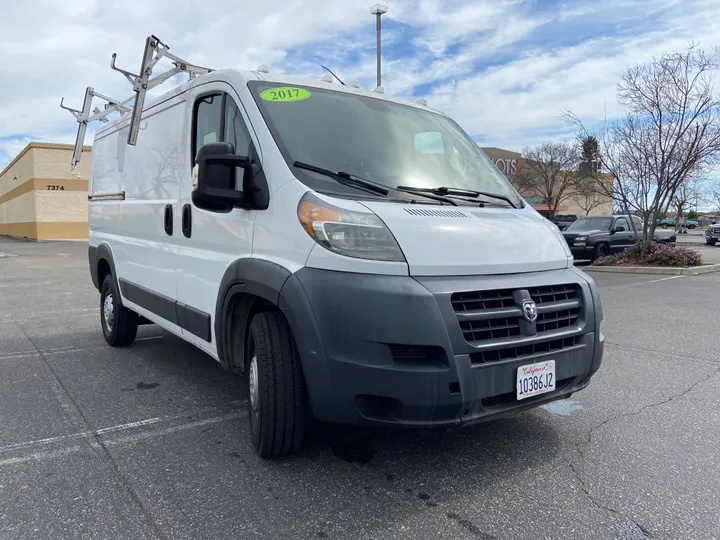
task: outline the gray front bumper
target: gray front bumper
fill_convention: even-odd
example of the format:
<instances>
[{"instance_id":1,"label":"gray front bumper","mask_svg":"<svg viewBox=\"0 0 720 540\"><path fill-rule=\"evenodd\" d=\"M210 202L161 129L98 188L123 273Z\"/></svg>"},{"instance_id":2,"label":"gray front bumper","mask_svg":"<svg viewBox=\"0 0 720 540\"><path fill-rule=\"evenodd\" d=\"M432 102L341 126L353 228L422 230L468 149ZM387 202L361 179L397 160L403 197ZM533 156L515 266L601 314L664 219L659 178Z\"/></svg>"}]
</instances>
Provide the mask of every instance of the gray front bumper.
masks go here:
<instances>
[{"instance_id":1,"label":"gray front bumper","mask_svg":"<svg viewBox=\"0 0 720 540\"><path fill-rule=\"evenodd\" d=\"M566 396L585 387L602 362L603 344L598 326L603 314L591 279L575 269L504 276L437 278L414 279L410 277L342 273L305 268L290 277L281 292L280 304L293 329L302 363L312 410L320 421L359 424L421 426L457 424L489 419L509 414ZM572 282L582 289L583 310L576 327L541 336L516 336L506 341L477 346L465 340L450 300L453 292L552 285ZM515 397L516 373L519 366L548 359L555 359L557 388L554 392L519 401ZM541 352L525 357L478 363L478 355L504 347L541 348L552 339L553 344L572 338L573 346L562 350Z\"/></svg>"}]
</instances>

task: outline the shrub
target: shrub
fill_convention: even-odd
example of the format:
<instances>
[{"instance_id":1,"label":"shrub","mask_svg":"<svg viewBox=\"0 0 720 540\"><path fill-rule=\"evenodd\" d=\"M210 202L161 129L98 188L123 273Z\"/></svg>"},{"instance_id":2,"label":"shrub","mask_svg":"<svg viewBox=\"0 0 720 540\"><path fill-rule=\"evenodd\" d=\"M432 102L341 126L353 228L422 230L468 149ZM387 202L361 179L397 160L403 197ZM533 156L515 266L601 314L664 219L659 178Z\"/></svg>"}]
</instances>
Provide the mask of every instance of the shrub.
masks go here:
<instances>
[{"instance_id":1,"label":"shrub","mask_svg":"<svg viewBox=\"0 0 720 540\"><path fill-rule=\"evenodd\" d=\"M702 258L699 252L685 247L664 243L653 243L647 251L641 243L637 244L616 255L599 258L592 264L599 266L616 266L620 265L633 266L663 266L680 267L695 266L703 264Z\"/></svg>"}]
</instances>

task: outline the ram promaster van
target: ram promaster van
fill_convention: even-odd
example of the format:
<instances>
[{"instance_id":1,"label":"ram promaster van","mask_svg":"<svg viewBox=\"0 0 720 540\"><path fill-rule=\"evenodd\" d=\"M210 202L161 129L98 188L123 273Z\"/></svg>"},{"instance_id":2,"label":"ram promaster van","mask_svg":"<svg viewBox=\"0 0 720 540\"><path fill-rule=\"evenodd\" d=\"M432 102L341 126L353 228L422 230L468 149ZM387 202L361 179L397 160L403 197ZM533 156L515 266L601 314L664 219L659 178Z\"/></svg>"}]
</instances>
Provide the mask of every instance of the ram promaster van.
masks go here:
<instances>
[{"instance_id":1,"label":"ram promaster van","mask_svg":"<svg viewBox=\"0 0 720 540\"><path fill-rule=\"evenodd\" d=\"M154 323L203 350L231 372L247 376L250 433L255 450L262 456L284 455L300 448L307 420L378 426L436 426L461 425L512 415L584 389L602 362L601 304L594 281L573 266L573 257L559 229L528 206L473 140L451 118L425 105L335 82L270 74L264 67L255 71L209 70L183 63L150 37L139 77L125 72L134 85L135 102L108 99L107 107L122 114L98 128L94 137L89 188L89 262L91 277L100 294L101 329L110 346L131 345L139 324ZM151 102L145 99L153 64L163 55L175 61L175 72L188 71L190 80ZM90 88L82 111L72 111L80 123L78 159L94 93Z\"/></svg>"}]
</instances>

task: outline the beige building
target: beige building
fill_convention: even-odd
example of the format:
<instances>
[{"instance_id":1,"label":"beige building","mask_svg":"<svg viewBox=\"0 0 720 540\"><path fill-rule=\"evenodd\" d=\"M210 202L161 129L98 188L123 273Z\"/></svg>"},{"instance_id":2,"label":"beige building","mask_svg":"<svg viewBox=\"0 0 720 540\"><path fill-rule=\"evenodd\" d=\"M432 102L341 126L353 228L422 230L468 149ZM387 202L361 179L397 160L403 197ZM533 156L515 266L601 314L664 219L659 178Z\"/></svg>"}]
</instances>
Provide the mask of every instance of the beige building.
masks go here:
<instances>
[{"instance_id":1,"label":"beige building","mask_svg":"<svg viewBox=\"0 0 720 540\"><path fill-rule=\"evenodd\" d=\"M90 157L91 147L84 147L83 158L75 169L71 172L70 164L73 151L73 145L30 143L0 174L0 235L4 235L35 240L88 239L88 229L87 200Z\"/></svg>"},{"instance_id":2,"label":"beige building","mask_svg":"<svg viewBox=\"0 0 720 540\"><path fill-rule=\"evenodd\" d=\"M611 196L605 197L594 192L590 195L572 194L566 197L556 209L556 214L569 214L582 216L587 215L612 215L613 203ZM486 154L513 185L518 186L515 178L522 166L522 157L520 153L494 147L483 147L482 149ZM524 197L527 202L540 213L547 213L549 209L548 202L541 197L530 194ZM613 180L611 175L601 175L607 178L608 183Z\"/></svg>"}]
</instances>

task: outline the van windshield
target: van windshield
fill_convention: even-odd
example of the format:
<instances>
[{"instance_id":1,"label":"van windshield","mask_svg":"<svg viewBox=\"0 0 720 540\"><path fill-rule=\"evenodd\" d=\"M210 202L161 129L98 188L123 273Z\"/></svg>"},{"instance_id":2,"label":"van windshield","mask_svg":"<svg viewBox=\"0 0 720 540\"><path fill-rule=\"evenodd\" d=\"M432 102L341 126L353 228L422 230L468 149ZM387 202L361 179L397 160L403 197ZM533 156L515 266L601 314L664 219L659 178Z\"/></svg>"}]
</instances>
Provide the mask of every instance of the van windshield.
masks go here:
<instances>
[{"instance_id":1,"label":"van windshield","mask_svg":"<svg viewBox=\"0 0 720 540\"><path fill-rule=\"evenodd\" d=\"M399 186L427 189L442 187L485 192L508 198L517 206L522 206L520 197L503 175L477 145L455 122L444 116L414 107L354 94L311 87L291 86L252 80L248 86L284 158L298 179L315 190L348 193L348 189L327 176L292 167L295 160L333 171L342 171L394 189ZM493 204L506 204L501 201L487 199L481 196L480 200Z\"/></svg>"}]
</instances>

